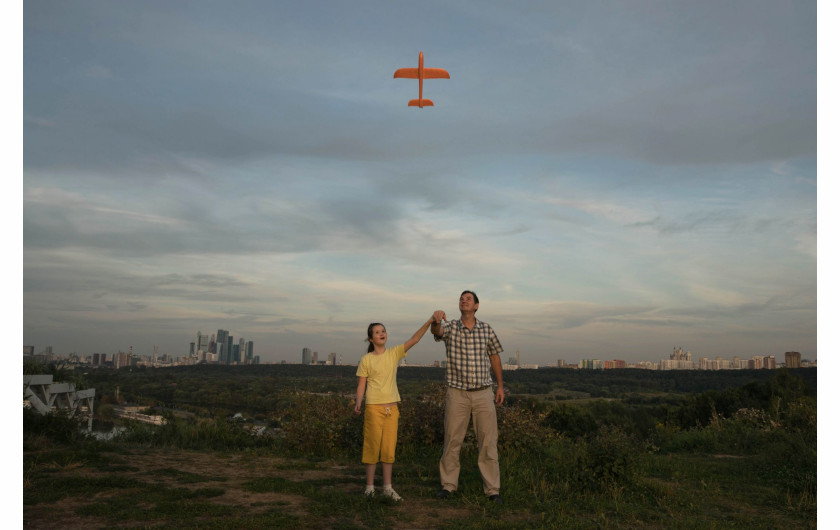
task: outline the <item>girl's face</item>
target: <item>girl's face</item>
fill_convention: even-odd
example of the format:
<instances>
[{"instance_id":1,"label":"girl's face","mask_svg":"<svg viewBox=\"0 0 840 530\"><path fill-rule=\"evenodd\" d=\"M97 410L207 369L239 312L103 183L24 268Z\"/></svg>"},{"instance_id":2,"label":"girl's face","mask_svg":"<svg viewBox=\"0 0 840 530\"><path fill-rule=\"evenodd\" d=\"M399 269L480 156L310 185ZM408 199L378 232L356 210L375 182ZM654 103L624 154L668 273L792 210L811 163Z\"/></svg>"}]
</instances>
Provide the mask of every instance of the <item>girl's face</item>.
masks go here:
<instances>
[{"instance_id":1,"label":"girl's face","mask_svg":"<svg viewBox=\"0 0 840 530\"><path fill-rule=\"evenodd\" d=\"M371 341L375 346L378 345L384 346L387 340L387 333L384 326L378 325L373 327L371 331Z\"/></svg>"}]
</instances>

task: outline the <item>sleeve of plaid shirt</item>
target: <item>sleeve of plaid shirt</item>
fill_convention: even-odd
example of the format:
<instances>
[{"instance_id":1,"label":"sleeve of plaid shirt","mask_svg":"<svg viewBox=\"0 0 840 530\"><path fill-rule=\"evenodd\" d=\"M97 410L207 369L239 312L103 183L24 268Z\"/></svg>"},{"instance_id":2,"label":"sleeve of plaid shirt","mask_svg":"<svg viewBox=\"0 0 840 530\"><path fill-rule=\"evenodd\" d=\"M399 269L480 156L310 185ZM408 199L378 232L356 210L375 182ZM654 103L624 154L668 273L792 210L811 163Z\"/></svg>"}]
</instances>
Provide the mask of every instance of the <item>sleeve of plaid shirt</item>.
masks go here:
<instances>
[{"instance_id":1,"label":"sleeve of plaid shirt","mask_svg":"<svg viewBox=\"0 0 840 530\"><path fill-rule=\"evenodd\" d=\"M494 330L488 324L487 326L489 329L489 337L487 341L487 355L499 355L504 351L497 336Z\"/></svg>"},{"instance_id":2,"label":"sleeve of plaid shirt","mask_svg":"<svg viewBox=\"0 0 840 530\"><path fill-rule=\"evenodd\" d=\"M449 337L451 329L452 321L441 321L440 326L441 335L433 335L435 341L438 342L447 340Z\"/></svg>"}]
</instances>

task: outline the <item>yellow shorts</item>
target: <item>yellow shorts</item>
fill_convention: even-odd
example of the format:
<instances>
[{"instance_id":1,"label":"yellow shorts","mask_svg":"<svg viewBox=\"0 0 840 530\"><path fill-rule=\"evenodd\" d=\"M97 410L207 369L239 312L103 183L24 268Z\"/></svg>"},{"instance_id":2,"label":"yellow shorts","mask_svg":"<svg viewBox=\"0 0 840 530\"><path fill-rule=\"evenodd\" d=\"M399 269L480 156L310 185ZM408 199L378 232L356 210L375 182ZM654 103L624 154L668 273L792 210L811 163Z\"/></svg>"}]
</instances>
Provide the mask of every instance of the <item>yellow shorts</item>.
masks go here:
<instances>
[{"instance_id":1,"label":"yellow shorts","mask_svg":"<svg viewBox=\"0 0 840 530\"><path fill-rule=\"evenodd\" d=\"M399 414L398 405L392 405L388 407L380 405L365 405L364 436L362 463L369 464L375 464L379 462L390 463L395 462L395 452Z\"/></svg>"}]
</instances>

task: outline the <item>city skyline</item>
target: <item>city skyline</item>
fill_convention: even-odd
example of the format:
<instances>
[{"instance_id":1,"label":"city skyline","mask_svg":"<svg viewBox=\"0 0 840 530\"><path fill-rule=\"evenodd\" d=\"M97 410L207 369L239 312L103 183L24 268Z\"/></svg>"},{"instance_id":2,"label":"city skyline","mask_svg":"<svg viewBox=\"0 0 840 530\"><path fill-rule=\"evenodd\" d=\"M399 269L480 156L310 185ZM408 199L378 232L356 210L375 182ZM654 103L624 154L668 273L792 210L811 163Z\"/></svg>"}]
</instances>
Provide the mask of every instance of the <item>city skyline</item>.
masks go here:
<instances>
[{"instance_id":1,"label":"city skyline","mask_svg":"<svg viewBox=\"0 0 840 530\"><path fill-rule=\"evenodd\" d=\"M668 357L641 359L629 362L623 359L596 356L576 359L558 359L542 363L532 363L518 350L503 363L504 370L518 364L526 368L558 367L607 369L624 367L669 370L690 369L713 370L774 368L778 365L798 367L805 366L816 367L817 359L803 358L799 352L770 353L743 357L734 354L730 359L720 356L709 357L675 346ZM98 356L104 358L109 355L115 358L127 354L137 359L148 359L154 361L165 357L168 364L178 365L207 363L218 364L341 364L356 365L364 353L357 358L351 354L348 362L344 363L344 354L337 352L322 353L309 347L303 347L297 359L280 359L263 363L259 362L259 355L255 355L253 341L247 341L249 354L231 362L212 345L216 336L203 334L199 331L196 336L206 341L206 350L199 348L200 342L189 342L189 353L160 352L157 345L153 346L153 354L140 351L134 352L131 345L126 353L120 350L112 353L90 352L56 352L52 345L48 345L40 352L35 345L23 345L24 357L37 355L55 359L66 359L75 357L81 359L94 359L93 364L99 364L95 360ZM406 357L402 362L414 366L436 366L447 359L444 357L420 362ZM760 363L758 367L749 367L750 362ZM240 346L245 341L241 337ZM769 362L773 366L763 366Z\"/></svg>"},{"instance_id":2,"label":"city skyline","mask_svg":"<svg viewBox=\"0 0 840 530\"><path fill-rule=\"evenodd\" d=\"M504 2L415 5L280 2L202 3L200 18L192 4L32 1L23 4L23 121L22 238L23 343L70 351L188 351L190 330L223 328L255 342L263 363L299 359L302 348L342 354L346 364L363 355L367 323L384 322L391 346L407 339L436 308L457 319L457 296L466 288L479 293L479 317L495 327L507 358L517 350L534 364L596 356L639 361L666 354L677 344L710 359L799 352L808 360L817 358L817 4L776 0L717 4L640 2L603 4L536 2L525 8ZM407 108L418 87L392 77L395 69L412 65L421 50L428 65L448 69L452 79L430 81L423 90L435 107ZM444 358L443 347L427 335L408 356L421 364Z\"/></svg>"}]
</instances>

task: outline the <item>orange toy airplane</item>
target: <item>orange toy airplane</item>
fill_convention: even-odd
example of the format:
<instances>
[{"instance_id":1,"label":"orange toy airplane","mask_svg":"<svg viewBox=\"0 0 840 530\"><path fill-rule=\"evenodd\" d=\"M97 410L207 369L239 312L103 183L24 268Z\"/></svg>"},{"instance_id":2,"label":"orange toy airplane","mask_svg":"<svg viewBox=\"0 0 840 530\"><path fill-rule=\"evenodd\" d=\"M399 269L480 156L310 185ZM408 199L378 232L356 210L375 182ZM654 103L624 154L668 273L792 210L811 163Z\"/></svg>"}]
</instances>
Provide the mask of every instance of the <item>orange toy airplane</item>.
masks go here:
<instances>
[{"instance_id":1,"label":"orange toy airplane","mask_svg":"<svg viewBox=\"0 0 840 530\"><path fill-rule=\"evenodd\" d=\"M418 68L402 68L397 70L394 74L394 78L407 78L419 80L419 99L413 99L409 101L408 106L415 106L421 108L425 106L434 106L434 103L428 99L423 99L423 79L444 78L449 80L450 76L446 69L434 68L424 68L424 59L422 50L419 55Z\"/></svg>"}]
</instances>

